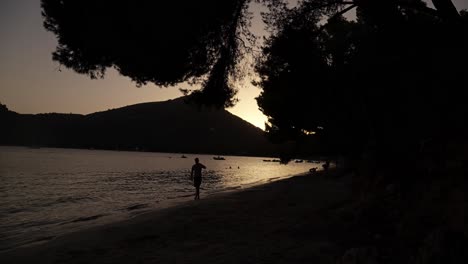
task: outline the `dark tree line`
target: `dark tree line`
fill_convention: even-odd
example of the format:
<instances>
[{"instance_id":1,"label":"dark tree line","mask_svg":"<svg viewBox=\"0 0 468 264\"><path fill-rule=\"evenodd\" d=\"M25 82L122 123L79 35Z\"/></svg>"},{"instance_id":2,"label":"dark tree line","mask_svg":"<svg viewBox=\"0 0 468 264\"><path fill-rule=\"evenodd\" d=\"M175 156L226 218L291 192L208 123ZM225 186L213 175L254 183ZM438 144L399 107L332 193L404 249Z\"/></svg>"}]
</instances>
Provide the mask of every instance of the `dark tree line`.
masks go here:
<instances>
[{"instance_id":1,"label":"dark tree line","mask_svg":"<svg viewBox=\"0 0 468 264\"><path fill-rule=\"evenodd\" d=\"M354 221L353 227L362 231L351 234L352 238L342 263L463 263L468 261L466 250L468 243L466 217L466 199L468 164L467 142L468 122L468 79L464 77L468 58L468 16L466 12L457 12L450 1L433 1L436 9L428 8L423 1L389 1L305 1L294 9L276 9L267 18L274 34L267 42L255 68L261 79L256 84L263 89L258 101L260 108L269 118L268 132L274 140L301 139L306 131L314 131L320 153L347 157L347 166L354 173L353 187L356 206L348 206L350 219L343 222ZM356 9L356 21L348 21L342 16L351 7Z\"/></svg>"},{"instance_id":2,"label":"dark tree line","mask_svg":"<svg viewBox=\"0 0 468 264\"><path fill-rule=\"evenodd\" d=\"M270 125L267 129L273 137L283 139L300 136L304 130L316 131L318 140L322 143L322 150L340 155L361 155L367 148L372 148L381 159L394 163L396 157L403 157L400 162L413 160L426 142L439 145L451 140L462 139L468 128L468 113L464 103L468 99L467 82L463 76L467 58L468 16L463 11L461 15L449 8L441 8L441 12L430 9L421 1L357 1L347 4L356 8L356 21L348 21L341 16L340 10L347 11L344 7L329 5L317 5L318 1L306 1L297 8L280 12L269 17L276 29L276 34L268 40L256 68L261 79L257 84L264 90L258 99L259 107L269 118ZM319 23L325 14L330 18L324 25Z\"/></svg>"}]
</instances>

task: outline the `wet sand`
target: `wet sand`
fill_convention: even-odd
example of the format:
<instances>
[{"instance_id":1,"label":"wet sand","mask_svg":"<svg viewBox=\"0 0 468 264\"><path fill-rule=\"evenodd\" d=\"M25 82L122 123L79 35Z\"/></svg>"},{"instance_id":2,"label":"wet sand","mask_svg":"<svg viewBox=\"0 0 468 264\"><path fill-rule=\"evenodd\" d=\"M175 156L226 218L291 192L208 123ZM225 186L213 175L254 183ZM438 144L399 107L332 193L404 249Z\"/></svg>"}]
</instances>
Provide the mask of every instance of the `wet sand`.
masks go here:
<instances>
[{"instance_id":1,"label":"wet sand","mask_svg":"<svg viewBox=\"0 0 468 264\"><path fill-rule=\"evenodd\" d=\"M350 201L350 178L319 174L298 176L234 192L213 195L204 199L202 192L200 201L192 201L170 208L160 210L142 215L130 220L92 228L63 236L42 244L0 253L0 263L332 263L341 252L340 243L342 233L349 227L339 210Z\"/></svg>"}]
</instances>

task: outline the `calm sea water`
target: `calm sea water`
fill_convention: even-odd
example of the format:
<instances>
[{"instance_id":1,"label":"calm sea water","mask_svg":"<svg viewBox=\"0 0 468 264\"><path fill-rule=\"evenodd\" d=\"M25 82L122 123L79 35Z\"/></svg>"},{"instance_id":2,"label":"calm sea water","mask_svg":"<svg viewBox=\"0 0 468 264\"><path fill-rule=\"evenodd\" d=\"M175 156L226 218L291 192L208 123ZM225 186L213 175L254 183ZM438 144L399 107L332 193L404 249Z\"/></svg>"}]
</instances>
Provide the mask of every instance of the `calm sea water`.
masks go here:
<instances>
[{"instance_id":1,"label":"calm sea water","mask_svg":"<svg viewBox=\"0 0 468 264\"><path fill-rule=\"evenodd\" d=\"M189 176L194 157L198 157L207 168L204 175L201 193L202 198L213 193L242 188L305 172L320 164L302 163L292 163L284 166L274 162L263 162L264 158L252 157L225 156L226 160L214 160L212 155L185 154L186 158L181 158L182 154L63 149L7 147L0 146L0 251L52 239L57 236L91 226L129 218L147 211L169 206L192 199L194 191Z\"/></svg>"}]
</instances>

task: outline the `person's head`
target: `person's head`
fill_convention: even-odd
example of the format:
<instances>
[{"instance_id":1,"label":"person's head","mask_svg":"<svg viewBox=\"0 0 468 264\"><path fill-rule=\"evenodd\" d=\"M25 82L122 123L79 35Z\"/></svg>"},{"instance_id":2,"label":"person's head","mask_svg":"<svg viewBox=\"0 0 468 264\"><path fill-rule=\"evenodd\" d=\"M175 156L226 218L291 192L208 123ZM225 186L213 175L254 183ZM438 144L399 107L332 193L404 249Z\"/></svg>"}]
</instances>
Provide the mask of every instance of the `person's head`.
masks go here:
<instances>
[{"instance_id":1,"label":"person's head","mask_svg":"<svg viewBox=\"0 0 468 264\"><path fill-rule=\"evenodd\" d=\"M195 158L195 163L199 163L199 159L197 158Z\"/></svg>"}]
</instances>

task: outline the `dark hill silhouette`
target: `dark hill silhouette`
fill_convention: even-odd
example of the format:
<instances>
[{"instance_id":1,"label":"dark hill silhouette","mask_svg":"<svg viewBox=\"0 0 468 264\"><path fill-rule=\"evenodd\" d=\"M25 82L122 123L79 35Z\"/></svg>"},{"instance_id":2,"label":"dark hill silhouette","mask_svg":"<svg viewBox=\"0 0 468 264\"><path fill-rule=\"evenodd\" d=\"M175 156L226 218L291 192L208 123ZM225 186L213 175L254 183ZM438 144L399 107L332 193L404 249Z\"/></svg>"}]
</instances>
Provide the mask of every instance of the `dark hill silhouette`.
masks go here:
<instances>
[{"instance_id":1,"label":"dark hill silhouette","mask_svg":"<svg viewBox=\"0 0 468 264\"><path fill-rule=\"evenodd\" d=\"M138 104L85 115L52 113L48 114L18 114L5 108L0 113L1 123L5 124L1 132L0 144L11 145L80 148L156 151L165 152L210 153L248 155L269 155L274 154L274 147L264 136L264 132L258 128L225 110L218 110L186 104L183 97L172 100Z\"/></svg>"}]
</instances>

